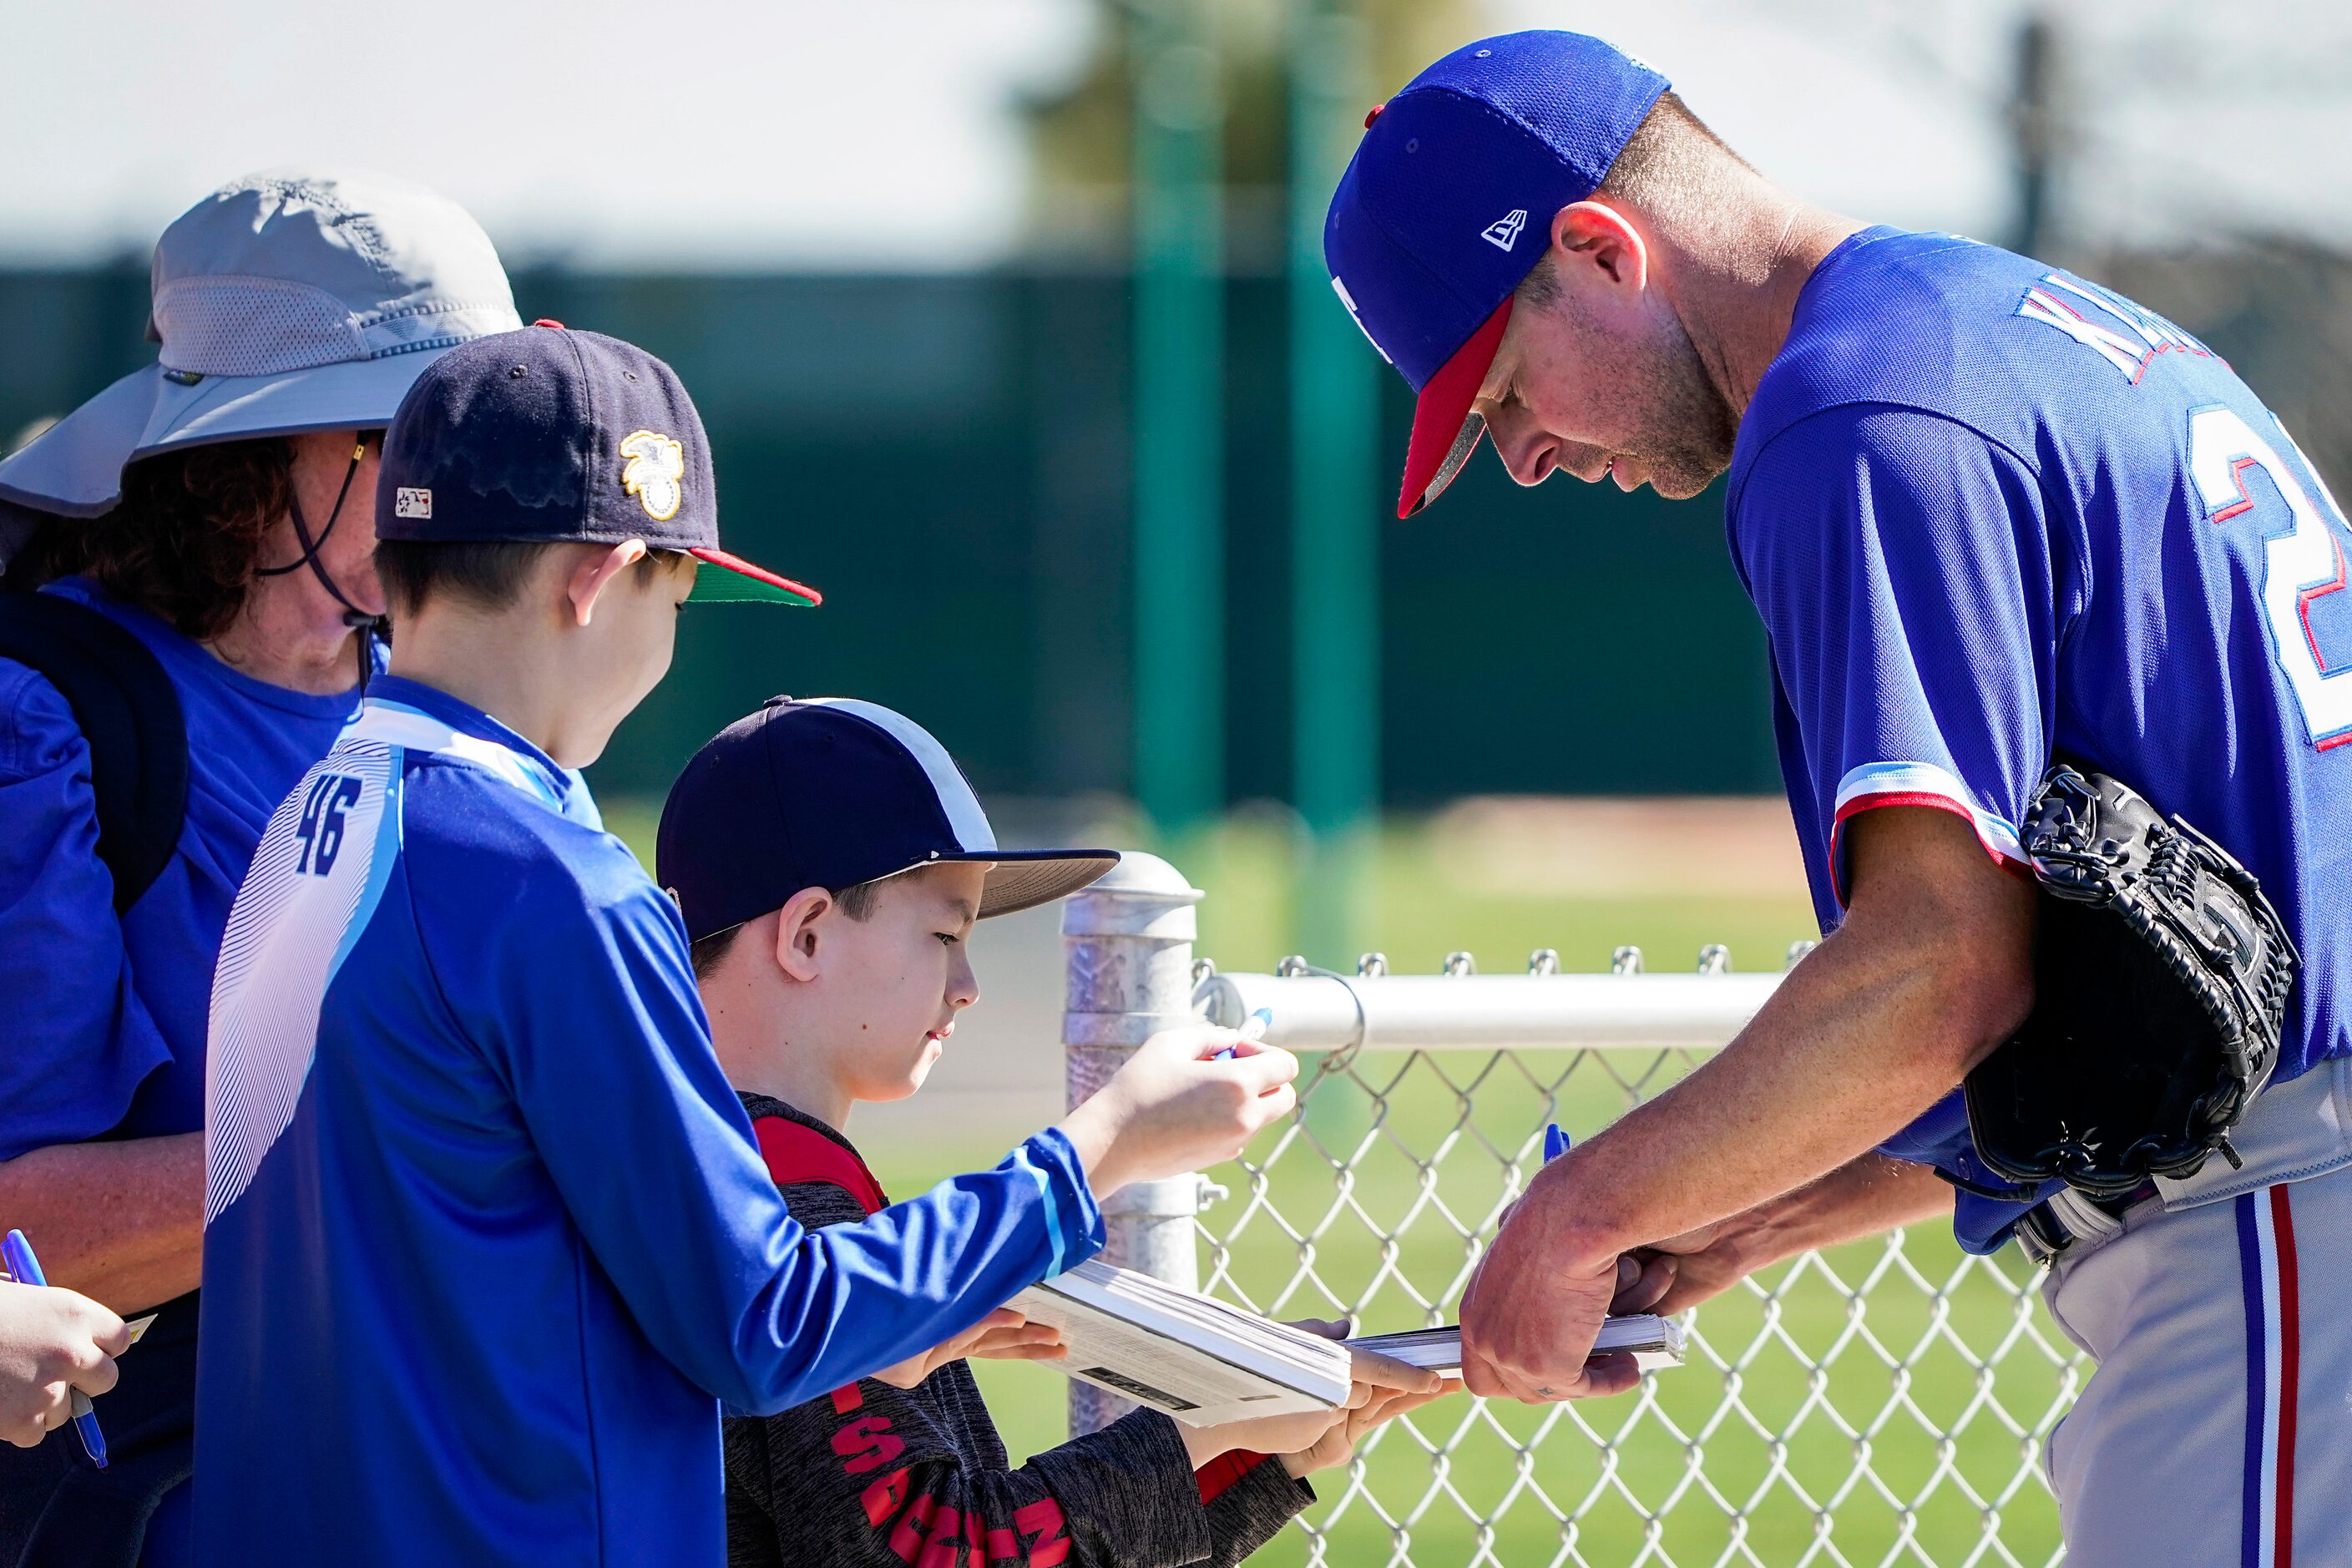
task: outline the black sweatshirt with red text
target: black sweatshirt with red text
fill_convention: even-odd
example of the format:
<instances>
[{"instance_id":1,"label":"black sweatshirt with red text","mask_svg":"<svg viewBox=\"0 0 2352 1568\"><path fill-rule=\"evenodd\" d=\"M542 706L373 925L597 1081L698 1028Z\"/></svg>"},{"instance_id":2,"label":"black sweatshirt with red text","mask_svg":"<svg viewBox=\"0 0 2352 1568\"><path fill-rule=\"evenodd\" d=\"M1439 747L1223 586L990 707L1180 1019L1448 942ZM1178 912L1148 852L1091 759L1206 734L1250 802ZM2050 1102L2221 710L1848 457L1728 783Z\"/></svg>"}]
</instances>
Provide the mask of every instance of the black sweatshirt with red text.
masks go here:
<instances>
[{"instance_id":1,"label":"black sweatshirt with red text","mask_svg":"<svg viewBox=\"0 0 2352 1568\"><path fill-rule=\"evenodd\" d=\"M1314 1500L1312 1489L1271 1457L1230 1453L1195 1473L1172 1420L1143 1409L1013 1468L967 1363L959 1360L939 1367L911 1391L867 1379L767 1418L728 1418L724 1425L730 1568L812 1564L912 1564L914 1568L1234 1568ZM888 1202L848 1141L824 1123L767 1096L742 1096L767 1163L793 1217L808 1228L859 1221Z\"/></svg>"}]
</instances>

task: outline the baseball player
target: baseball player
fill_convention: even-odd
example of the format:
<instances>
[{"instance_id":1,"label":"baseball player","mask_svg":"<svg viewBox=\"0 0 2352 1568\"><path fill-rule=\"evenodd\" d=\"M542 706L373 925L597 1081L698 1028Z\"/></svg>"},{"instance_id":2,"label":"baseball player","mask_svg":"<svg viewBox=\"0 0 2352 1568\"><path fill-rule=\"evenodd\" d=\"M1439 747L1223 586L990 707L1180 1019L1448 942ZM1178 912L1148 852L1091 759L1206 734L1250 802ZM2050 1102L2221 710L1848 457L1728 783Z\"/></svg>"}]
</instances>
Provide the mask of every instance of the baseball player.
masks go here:
<instances>
[{"instance_id":1,"label":"baseball player","mask_svg":"<svg viewBox=\"0 0 2352 1568\"><path fill-rule=\"evenodd\" d=\"M725 1553L719 1405L765 1415L898 1363L974 1325L1015 1292L1099 1249L1097 1192L1225 1157L1291 1105L1296 1060L1276 1050L1211 1061L1230 1033L1186 1028L1148 1043L1107 1089L999 1164L855 1224L806 1235L788 1215L713 1052L678 910L596 821L578 773L665 671L686 597L814 603L814 593L719 550L709 445L670 367L627 343L546 323L455 348L415 382L387 434L378 490L378 560L397 633L390 663L351 729L277 809L229 919L213 996L206 1100L205 1325L200 1346L196 1557L208 1565L717 1563Z\"/></svg>"},{"instance_id":2,"label":"baseball player","mask_svg":"<svg viewBox=\"0 0 2352 1568\"><path fill-rule=\"evenodd\" d=\"M1374 113L1328 212L1326 256L1340 300L1419 393L1399 512L1433 501L1486 435L1521 484L1559 470L1686 498L1723 476L1733 560L1768 629L1781 763L1825 940L1719 1056L1541 1173L1486 1258L1463 1302L1466 1379L1474 1392L1539 1401L1624 1389L1632 1368L1585 1355L1610 1304L1688 1306L1779 1257L1937 1215L1978 1253L2017 1237L2047 1266L2050 1308L2099 1368L2048 1449L2073 1563L2352 1563L2339 1504L2352 1493L2352 1335L2333 1309L2352 1269L2352 1128L2339 982L2352 956L2340 884L2352 866L2352 619L2343 516L2287 433L2221 360L2174 325L2089 280L1965 238L1855 224L1782 193L1708 132L1652 68L1589 37L1533 32L1486 39L1441 59ZM2275 1074L2233 1131L2235 1157L2099 1202L2055 1184L2014 1187L1985 1168L1954 1087L2034 1009L2035 886L2021 871L2020 829L2039 779L2060 758L2114 774L2207 832L2257 876L2303 953Z\"/></svg>"}]
</instances>

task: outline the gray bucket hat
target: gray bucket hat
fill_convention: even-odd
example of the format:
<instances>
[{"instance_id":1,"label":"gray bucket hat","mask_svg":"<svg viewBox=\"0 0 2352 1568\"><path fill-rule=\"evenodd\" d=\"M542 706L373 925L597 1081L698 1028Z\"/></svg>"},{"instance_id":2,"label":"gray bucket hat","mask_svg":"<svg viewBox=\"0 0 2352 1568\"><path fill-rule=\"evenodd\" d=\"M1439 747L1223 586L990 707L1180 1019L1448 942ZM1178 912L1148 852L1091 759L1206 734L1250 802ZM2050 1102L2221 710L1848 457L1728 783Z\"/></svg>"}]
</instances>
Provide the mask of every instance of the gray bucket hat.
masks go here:
<instances>
[{"instance_id":1,"label":"gray bucket hat","mask_svg":"<svg viewBox=\"0 0 2352 1568\"><path fill-rule=\"evenodd\" d=\"M425 188L376 174L275 171L235 181L197 204L166 228L153 252L149 338L162 345L157 363L121 379L0 463L0 499L57 516L94 517L115 506L128 463L161 451L214 442L315 430L386 427L411 384L444 350L474 338L520 328L508 280L488 236L457 205Z\"/></svg>"}]
</instances>

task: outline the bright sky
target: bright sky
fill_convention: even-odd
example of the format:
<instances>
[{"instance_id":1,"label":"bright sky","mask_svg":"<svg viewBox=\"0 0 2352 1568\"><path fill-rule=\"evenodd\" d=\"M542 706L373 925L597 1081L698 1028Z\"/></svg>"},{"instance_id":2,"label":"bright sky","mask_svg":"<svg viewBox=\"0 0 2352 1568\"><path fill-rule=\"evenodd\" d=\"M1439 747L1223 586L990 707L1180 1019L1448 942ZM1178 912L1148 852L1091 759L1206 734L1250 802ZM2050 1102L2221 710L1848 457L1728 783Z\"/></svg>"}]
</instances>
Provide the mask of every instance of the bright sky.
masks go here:
<instances>
[{"instance_id":1,"label":"bright sky","mask_svg":"<svg viewBox=\"0 0 2352 1568\"><path fill-rule=\"evenodd\" d=\"M720 267L799 262L953 268L1002 254L1018 234L1024 166L1013 99L1067 79L1083 65L1092 26L1087 0L404 0L391 7L328 0L27 0L9 6L7 84L0 92L0 146L9 150L9 176L0 183L0 256L81 257L148 243L172 217L230 176L272 164L347 163L407 175L445 190L480 218L510 263L554 252L591 264L649 262Z\"/></svg>"},{"instance_id":2,"label":"bright sky","mask_svg":"<svg viewBox=\"0 0 2352 1568\"><path fill-rule=\"evenodd\" d=\"M2161 245L2218 223L2352 242L2352 16L2338 0L1646 0L1605 10L1580 0L1488 0L1500 26L1597 29L1668 74L1690 106L1764 173L1811 198L1857 217L2003 238L2015 202L2005 119L2018 22L2036 8L2055 17L2074 132L2062 209L2077 237Z\"/></svg>"},{"instance_id":3,"label":"bright sky","mask_svg":"<svg viewBox=\"0 0 2352 1568\"><path fill-rule=\"evenodd\" d=\"M1024 174L1014 102L1071 79L1090 47L1096 0L666 0L653 7L599 0L407 0L394 13L328 0L76 0L11 6L9 84L0 98L0 144L13 154L0 191L0 259L79 259L146 244L168 219L226 176L275 163L348 162L399 172L441 187L476 212L512 262L561 254L585 265L961 267L1003 257L1017 241ZM1998 107L2021 0L1651 0L1603 9L1580 0L1485 0L1492 26L1594 26L1657 62L1703 115L1769 174L1853 215L1999 237L2009 217L2011 178ZM2063 16L2084 132L2067 209L2091 235L2162 240L2212 216L2352 244L2352 27L2333 0L2065 0Z\"/></svg>"}]
</instances>

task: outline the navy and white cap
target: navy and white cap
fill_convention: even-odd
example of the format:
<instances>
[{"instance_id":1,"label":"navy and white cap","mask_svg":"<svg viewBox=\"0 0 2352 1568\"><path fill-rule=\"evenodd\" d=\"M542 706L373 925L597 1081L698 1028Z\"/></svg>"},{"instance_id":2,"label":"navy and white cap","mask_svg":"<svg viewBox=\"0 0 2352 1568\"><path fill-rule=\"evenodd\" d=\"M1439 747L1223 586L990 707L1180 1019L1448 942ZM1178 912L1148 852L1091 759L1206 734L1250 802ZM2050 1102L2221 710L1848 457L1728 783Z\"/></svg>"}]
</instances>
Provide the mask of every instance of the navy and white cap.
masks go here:
<instances>
[{"instance_id":1,"label":"navy and white cap","mask_svg":"<svg viewBox=\"0 0 2352 1568\"><path fill-rule=\"evenodd\" d=\"M612 337L543 321L451 350L415 380L386 434L377 480L377 533L381 540L625 543L687 552L715 570L698 572L691 599L817 605L820 593L720 550L711 447L698 412L672 367L641 348Z\"/></svg>"},{"instance_id":2,"label":"navy and white cap","mask_svg":"<svg viewBox=\"0 0 2352 1568\"><path fill-rule=\"evenodd\" d=\"M389 177L344 172L274 171L235 181L199 202L165 229L152 254L150 339L162 344L157 362L118 381L0 464L0 499L51 515L94 518L118 503L123 468L142 457L207 443L319 430L383 428L419 374L444 351L462 342L520 327L509 286L490 239L461 207L433 191Z\"/></svg>"},{"instance_id":3,"label":"navy and white cap","mask_svg":"<svg viewBox=\"0 0 2352 1568\"><path fill-rule=\"evenodd\" d=\"M951 757L928 731L894 710L859 700L776 698L721 732L696 752L667 795L656 837L656 878L677 903L692 942L725 931L781 907L800 891L817 886L835 891L942 862L991 862L978 915L986 918L1033 907L1076 891L1107 873L1120 858L1109 849L1006 850L999 847L980 802Z\"/></svg>"},{"instance_id":4,"label":"navy and white cap","mask_svg":"<svg viewBox=\"0 0 2352 1568\"><path fill-rule=\"evenodd\" d=\"M1442 492L1476 448L1485 426L1472 408L1507 325L1513 293L1548 248L1550 221L1560 208L1589 198L1669 83L1658 72L1598 38L1567 32L1528 31L1480 40L1438 60L1367 117L1365 134L1334 195L1325 226L1325 256L1335 289L1360 328L1419 395L1398 509L1407 518Z\"/></svg>"}]
</instances>

